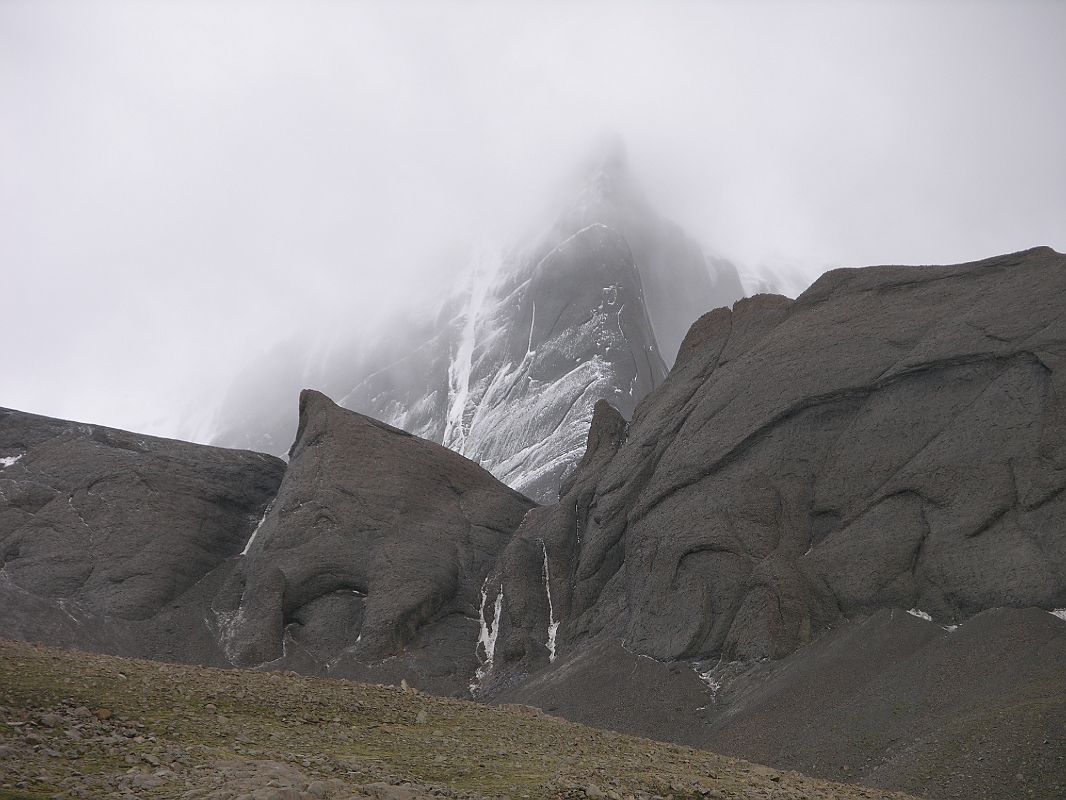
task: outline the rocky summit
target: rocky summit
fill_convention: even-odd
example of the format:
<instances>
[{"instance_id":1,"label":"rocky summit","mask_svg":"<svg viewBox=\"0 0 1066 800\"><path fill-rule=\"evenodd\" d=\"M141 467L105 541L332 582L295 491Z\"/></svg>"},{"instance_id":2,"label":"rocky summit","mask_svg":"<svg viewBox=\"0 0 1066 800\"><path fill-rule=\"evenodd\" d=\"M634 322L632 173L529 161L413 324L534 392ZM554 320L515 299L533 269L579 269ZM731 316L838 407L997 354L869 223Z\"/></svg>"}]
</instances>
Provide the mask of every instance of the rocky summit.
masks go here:
<instances>
[{"instance_id":1,"label":"rocky summit","mask_svg":"<svg viewBox=\"0 0 1066 800\"><path fill-rule=\"evenodd\" d=\"M539 235L475 257L466 282L433 313L420 316L408 309L373 345L347 348L321 366L311 368L305 354L293 354L288 371L329 391L339 404L444 445L481 464L503 482L540 502L555 502L561 482L581 458L595 403L605 398L627 416L662 381L689 325L707 309L734 302L743 291L734 265L706 254L675 225L659 216L641 194L619 144L596 151L558 216ZM216 443L284 453L296 425L290 394L278 394L279 378L267 381L252 371L241 379L249 385L264 385L251 403L239 383L223 411ZM268 375L279 370L277 357L260 367Z\"/></svg>"},{"instance_id":2,"label":"rocky summit","mask_svg":"<svg viewBox=\"0 0 1066 800\"><path fill-rule=\"evenodd\" d=\"M300 425L280 490L213 605L228 660L242 667L269 663L351 676L407 678L439 692L465 692L477 663L475 656L480 590L484 578L533 502L497 481L484 469L441 446L340 407L318 392L304 391L300 399Z\"/></svg>"},{"instance_id":3,"label":"rocky summit","mask_svg":"<svg viewBox=\"0 0 1066 800\"><path fill-rule=\"evenodd\" d=\"M589 348L565 354L520 277L512 299L523 336L489 325L510 356L497 363L475 336L465 384L476 410L443 417L448 434L429 438L344 408L317 392L303 392L288 465L272 457L167 441L8 411L0 415L1 634L6 637L158 659L356 679L545 710L561 717L836 779L937 798L1062 798L1066 788L1066 256L1041 248L964 265L851 269L828 272L796 300L762 294L703 314L684 335L673 369L657 378L649 349L643 362L612 338L610 363L649 383L647 396L579 392L588 421L570 467L552 473L557 500L538 505L447 445L454 434L479 449L524 425L541 438L570 428L535 412L570 384L536 377L540 358L577 373L597 360ZM581 218L580 236L555 242L526 277L565 289L563 263L634 268L611 226ZM597 294L629 343L621 308L637 296L619 283L617 295ZM553 306L570 331L593 296L577 286L578 306ZM777 796L772 785L744 795L705 785L701 796ZM535 447L512 464L545 464ZM393 718L359 723L390 731ZM479 769L496 776L499 767L487 756ZM587 284L602 293L605 274Z\"/></svg>"}]
</instances>

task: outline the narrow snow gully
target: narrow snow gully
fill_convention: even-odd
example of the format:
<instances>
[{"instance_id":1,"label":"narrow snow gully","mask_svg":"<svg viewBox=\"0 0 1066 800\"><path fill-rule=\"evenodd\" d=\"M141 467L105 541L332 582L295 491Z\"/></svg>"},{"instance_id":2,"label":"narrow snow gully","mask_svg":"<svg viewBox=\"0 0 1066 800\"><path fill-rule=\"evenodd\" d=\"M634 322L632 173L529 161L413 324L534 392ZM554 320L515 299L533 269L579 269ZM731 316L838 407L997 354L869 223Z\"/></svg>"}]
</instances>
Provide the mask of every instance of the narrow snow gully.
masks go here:
<instances>
[{"instance_id":1,"label":"narrow snow gully","mask_svg":"<svg viewBox=\"0 0 1066 800\"><path fill-rule=\"evenodd\" d=\"M267 505L258 523L253 531L240 555L244 556L248 554L256 537L265 521L273 506L274 500L272 499Z\"/></svg>"},{"instance_id":2,"label":"narrow snow gully","mask_svg":"<svg viewBox=\"0 0 1066 800\"><path fill-rule=\"evenodd\" d=\"M549 624L547 630L547 637L546 646L549 652L549 663L554 663L557 654L556 645L557 633L560 622L555 618L552 599L548 555L545 541L542 538L541 543L543 555L543 577L549 614Z\"/></svg>"},{"instance_id":3,"label":"narrow snow gully","mask_svg":"<svg viewBox=\"0 0 1066 800\"><path fill-rule=\"evenodd\" d=\"M479 689L482 682L491 671L493 666L495 647L499 632L504 592L502 581L499 586L494 603L492 622L488 621L486 617L486 609L488 598L488 588L491 576L486 578L481 591L480 618L480 633L475 649L480 664L476 671L474 679L469 688L472 695Z\"/></svg>"},{"instance_id":4,"label":"narrow snow gully","mask_svg":"<svg viewBox=\"0 0 1066 800\"><path fill-rule=\"evenodd\" d=\"M459 341L448 368L448 403L443 440L443 444L456 452L463 453L467 434L464 424L465 412L469 396L473 359L477 336L477 325L498 261L488 248L482 248L476 256L470 275L470 289Z\"/></svg>"},{"instance_id":5,"label":"narrow snow gully","mask_svg":"<svg viewBox=\"0 0 1066 800\"><path fill-rule=\"evenodd\" d=\"M535 353L532 347L532 343L536 317L536 305L535 300L531 300L532 307L531 320L527 344L527 351L526 355L527 357Z\"/></svg>"}]
</instances>

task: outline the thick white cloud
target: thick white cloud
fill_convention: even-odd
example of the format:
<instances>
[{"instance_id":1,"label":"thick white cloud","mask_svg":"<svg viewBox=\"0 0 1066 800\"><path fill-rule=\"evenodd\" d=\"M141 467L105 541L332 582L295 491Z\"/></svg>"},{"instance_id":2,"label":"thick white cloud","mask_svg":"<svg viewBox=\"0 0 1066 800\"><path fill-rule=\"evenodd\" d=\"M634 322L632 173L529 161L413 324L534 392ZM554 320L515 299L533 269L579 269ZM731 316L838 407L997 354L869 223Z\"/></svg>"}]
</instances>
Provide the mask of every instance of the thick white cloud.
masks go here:
<instances>
[{"instance_id":1,"label":"thick white cloud","mask_svg":"<svg viewBox=\"0 0 1066 800\"><path fill-rule=\"evenodd\" d=\"M0 405L157 432L176 433L189 408L280 338L372 324L382 311L442 288L454 274L455 248L514 229L547 205L555 184L604 130L620 133L653 201L709 248L734 259L749 273L775 272L793 287L838 264L952 262L1043 244L1066 250L1066 47L1066 4L1055 2L623 3L55 2L7 0L0 7L0 249L5 350Z\"/></svg>"}]
</instances>

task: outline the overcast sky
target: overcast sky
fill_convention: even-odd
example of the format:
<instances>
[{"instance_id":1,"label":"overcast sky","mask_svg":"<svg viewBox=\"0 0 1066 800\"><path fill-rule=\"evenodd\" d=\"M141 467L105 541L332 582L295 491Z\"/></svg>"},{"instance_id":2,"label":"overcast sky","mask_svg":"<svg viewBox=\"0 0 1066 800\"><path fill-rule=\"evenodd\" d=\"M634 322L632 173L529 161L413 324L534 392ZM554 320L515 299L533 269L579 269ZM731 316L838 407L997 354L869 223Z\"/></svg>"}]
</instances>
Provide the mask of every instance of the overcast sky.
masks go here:
<instances>
[{"instance_id":1,"label":"overcast sky","mask_svg":"<svg viewBox=\"0 0 1066 800\"><path fill-rule=\"evenodd\" d=\"M0 0L0 296L4 343L0 406L171 435L227 385L242 364L284 337L341 325L369 327L383 310L402 306L410 293L438 292L455 277L448 254L526 223L588 147L607 130L620 135L651 200L711 251L731 258L750 275L773 272L794 290L831 266L957 262L1045 243L1066 252L1066 2L579 3L435 2L67 2Z\"/></svg>"}]
</instances>

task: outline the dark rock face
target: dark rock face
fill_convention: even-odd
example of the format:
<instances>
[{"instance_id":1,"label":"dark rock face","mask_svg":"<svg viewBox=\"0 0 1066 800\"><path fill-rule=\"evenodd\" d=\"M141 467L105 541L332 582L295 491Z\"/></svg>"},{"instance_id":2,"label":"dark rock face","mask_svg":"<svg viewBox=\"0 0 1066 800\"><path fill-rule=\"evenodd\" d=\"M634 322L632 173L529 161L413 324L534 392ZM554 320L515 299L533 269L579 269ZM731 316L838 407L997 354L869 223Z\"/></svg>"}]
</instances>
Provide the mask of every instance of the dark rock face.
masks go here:
<instances>
[{"instance_id":1,"label":"dark rock face","mask_svg":"<svg viewBox=\"0 0 1066 800\"><path fill-rule=\"evenodd\" d=\"M301 393L299 430L279 494L246 548L246 554L215 601L221 639L231 662L244 667L276 663L311 671L363 677L405 676L420 686L446 692L464 691L477 664L479 593L486 574L533 503L500 483L480 467L445 448L359 414L342 409L318 392Z\"/></svg>"},{"instance_id":2,"label":"dark rock face","mask_svg":"<svg viewBox=\"0 0 1066 800\"><path fill-rule=\"evenodd\" d=\"M609 148L595 158L574 198L542 236L486 258L485 268L472 276L470 285L446 300L437 313L421 319L408 312L373 348L350 351L311 376L297 363L288 369L339 398L339 404L444 445L481 464L502 481L540 502L555 502L561 482L581 458L595 402L604 398L629 417L639 401L662 381L687 327L705 309L734 302L742 293L738 272L728 261L710 261L680 229L659 217L641 197L618 148ZM250 401L244 397L222 415L230 424L215 442L280 452L295 427L286 398L279 413L269 391L257 393L255 407L265 412L249 416Z\"/></svg>"},{"instance_id":3,"label":"dark rock face","mask_svg":"<svg viewBox=\"0 0 1066 800\"><path fill-rule=\"evenodd\" d=\"M1066 258L1044 248L955 267L887 267L830 272L795 301L760 295L706 315L693 326L670 378L641 404L617 453L578 475L558 505L531 513L490 582L504 592L494 666L499 681L549 663L545 631L557 622L556 650L563 654L598 636L621 639L627 648L660 660L782 658L848 616L889 607L922 609L943 625L957 623L985 609L1004 606L1066 607L1066 303ZM548 620L543 561L550 565L553 620Z\"/></svg>"},{"instance_id":4,"label":"dark rock face","mask_svg":"<svg viewBox=\"0 0 1066 800\"><path fill-rule=\"evenodd\" d=\"M81 642L123 652L137 649L137 641L124 639L124 633L163 615L209 573L239 552L279 485L285 464L272 456L201 446L0 409L0 587L15 613L0 614L0 634L70 643Z\"/></svg>"}]
</instances>

